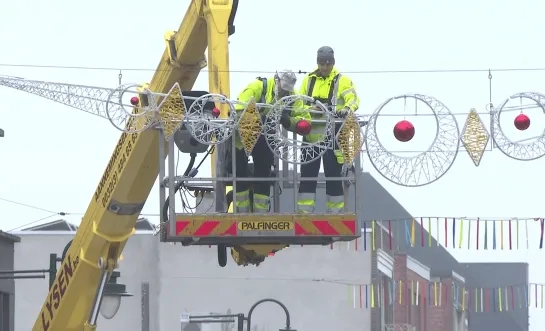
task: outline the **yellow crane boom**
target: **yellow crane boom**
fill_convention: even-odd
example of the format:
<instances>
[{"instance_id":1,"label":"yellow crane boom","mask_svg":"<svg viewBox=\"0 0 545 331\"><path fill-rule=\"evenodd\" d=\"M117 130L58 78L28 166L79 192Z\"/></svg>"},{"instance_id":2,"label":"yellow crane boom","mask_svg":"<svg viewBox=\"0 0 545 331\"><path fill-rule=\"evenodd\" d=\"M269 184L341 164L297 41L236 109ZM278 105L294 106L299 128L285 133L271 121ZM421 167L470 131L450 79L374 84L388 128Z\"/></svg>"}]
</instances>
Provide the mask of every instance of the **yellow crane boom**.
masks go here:
<instances>
[{"instance_id":1,"label":"yellow crane boom","mask_svg":"<svg viewBox=\"0 0 545 331\"><path fill-rule=\"evenodd\" d=\"M70 247L33 327L33 331L75 331L96 329L97 311L95 301L100 299L97 290L104 279L101 275L111 273L127 241L134 232L135 223L158 175L158 155L159 133L156 129L133 134L123 133L117 144ZM230 31L238 1L228 0L192 0L177 33L173 32L165 34L167 47L148 87L152 91L166 94L176 82L182 90L191 90L201 69L207 64L204 55L208 46L209 85L210 92L229 96L228 36L235 31ZM221 114L225 116L227 110L224 105Z\"/></svg>"}]
</instances>

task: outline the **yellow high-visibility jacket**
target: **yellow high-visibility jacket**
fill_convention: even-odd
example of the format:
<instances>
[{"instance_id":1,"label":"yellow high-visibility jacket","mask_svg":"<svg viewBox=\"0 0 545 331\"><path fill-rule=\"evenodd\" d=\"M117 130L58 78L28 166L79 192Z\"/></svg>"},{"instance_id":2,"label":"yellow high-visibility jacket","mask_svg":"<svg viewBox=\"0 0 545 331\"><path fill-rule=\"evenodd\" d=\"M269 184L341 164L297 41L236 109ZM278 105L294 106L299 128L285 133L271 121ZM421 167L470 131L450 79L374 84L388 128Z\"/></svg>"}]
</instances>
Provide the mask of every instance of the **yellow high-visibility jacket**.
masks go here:
<instances>
[{"instance_id":1,"label":"yellow high-visibility jacket","mask_svg":"<svg viewBox=\"0 0 545 331\"><path fill-rule=\"evenodd\" d=\"M255 81L251 82L238 96L238 101L245 103L249 102L253 98L258 103L264 103L270 105L274 104L275 100L275 85L276 83L274 78L264 78L258 77ZM290 118L290 127L288 130L293 131L297 122L303 119L310 120L311 118L309 113L301 102L298 102L290 106L292 107ZM235 133L235 141L237 150L243 148L238 133ZM270 108L263 108L259 110L261 115L265 115L269 112ZM240 104L235 107L237 112L238 113L243 111L245 106ZM296 94L295 89L292 94Z\"/></svg>"},{"instance_id":2,"label":"yellow high-visibility jacket","mask_svg":"<svg viewBox=\"0 0 545 331\"><path fill-rule=\"evenodd\" d=\"M335 67L328 77L320 77L317 69L304 77L298 94L310 96L329 106L336 102L336 112L347 108L354 112L359 108L360 101L353 83L351 79L346 76L341 74ZM313 122L311 134L305 137L307 141L312 142L320 141L324 139L324 126ZM323 119L325 116L318 114L312 114L311 119Z\"/></svg>"}]
</instances>

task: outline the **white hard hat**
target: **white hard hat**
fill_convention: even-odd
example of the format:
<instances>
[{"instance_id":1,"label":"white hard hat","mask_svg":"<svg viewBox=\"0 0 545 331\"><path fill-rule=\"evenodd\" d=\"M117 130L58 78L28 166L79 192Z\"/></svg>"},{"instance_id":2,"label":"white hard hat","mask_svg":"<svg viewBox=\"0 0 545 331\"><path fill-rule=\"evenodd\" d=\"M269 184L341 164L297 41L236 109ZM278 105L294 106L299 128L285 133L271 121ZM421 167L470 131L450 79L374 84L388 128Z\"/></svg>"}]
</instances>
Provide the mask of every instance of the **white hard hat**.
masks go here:
<instances>
[{"instance_id":1,"label":"white hard hat","mask_svg":"<svg viewBox=\"0 0 545 331\"><path fill-rule=\"evenodd\" d=\"M297 78L294 72L290 70L283 70L281 71L277 71L276 75L275 79L276 77L277 82L282 90L291 92L294 90L297 79Z\"/></svg>"}]
</instances>

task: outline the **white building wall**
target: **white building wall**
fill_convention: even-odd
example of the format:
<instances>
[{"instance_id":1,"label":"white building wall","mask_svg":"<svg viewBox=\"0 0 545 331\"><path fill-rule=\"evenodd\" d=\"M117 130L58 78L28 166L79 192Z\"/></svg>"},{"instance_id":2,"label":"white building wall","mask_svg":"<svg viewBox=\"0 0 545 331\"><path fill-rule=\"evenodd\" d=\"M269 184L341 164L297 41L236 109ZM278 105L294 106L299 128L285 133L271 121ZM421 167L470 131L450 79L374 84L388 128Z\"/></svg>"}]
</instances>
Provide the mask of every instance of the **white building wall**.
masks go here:
<instances>
[{"instance_id":1,"label":"white building wall","mask_svg":"<svg viewBox=\"0 0 545 331\"><path fill-rule=\"evenodd\" d=\"M356 251L354 244L341 243L332 249L328 246L293 247L281 251L258 267L238 267L230 260L225 268L218 267L216 249L205 247L183 247L179 245L160 244L157 238L148 233L137 233L129 241L123 253L124 258L120 265L121 277L119 281L127 285L127 289L134 297L124 298L118 314L111 320L99 319L99 331L142 330L141 283L150 282L150 331L180 330L179 316L182 312L223 313L230 309L232 313L247 313L253 303L264 298L275 298L287 305L292 317L292 327L298 330L329 331L333 330L354 331L364 330L370 326L370 310L353 308L347 295L348 286L341 283L363 284L370 282L371 250L363 251L362 239L359 244L360 250ZM60 254L74 234L49 234L20 232L21 242L15 245L15 269L48 269L49 253ZM15 331L27 331L31 329L47 294L48 280L16 280L15 321ZM252 324L258 326L257 331L277 330L284 326L284 316L280 308L270 304L263 304L253 313Z\"/></svg>"}]
</instances>

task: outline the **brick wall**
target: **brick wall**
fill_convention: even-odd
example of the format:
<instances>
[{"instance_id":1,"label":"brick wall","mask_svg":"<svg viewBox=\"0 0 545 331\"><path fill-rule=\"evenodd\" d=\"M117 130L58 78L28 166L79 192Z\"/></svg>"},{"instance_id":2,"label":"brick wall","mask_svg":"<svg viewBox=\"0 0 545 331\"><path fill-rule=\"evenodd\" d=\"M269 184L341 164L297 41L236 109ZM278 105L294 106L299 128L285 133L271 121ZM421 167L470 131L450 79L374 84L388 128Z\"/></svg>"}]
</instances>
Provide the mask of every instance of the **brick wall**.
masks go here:
<instances>
[{"instance_id":1,"label":"brick wall","mask_svg":"<svg viewBox=\"0 0 545 331\"><path fill-rule=\"evenodd\" d=\"M404 253L395 253L394 279L403 281L403 294L402 303L399 305L399 293L394 304L394 324L407 324L417 327L415 331L452 331L453 306L450 294L441 295L442 303L435 306L434 283L431 284L431 292L429 288L430 282L411 270L407 268L407 255ZM441 279L444 294L448 288L449 294L452 283L451 279ZM417 296L416 291L417 281L419 285L418 305L416 305ZM413 298L409 297L412 292Z\"/></svg>"},{"instance_id":2,"label":"brick wall","mask_svg":"<svg viewBox=\"0 0 545 331\"><path fill-rule=\"evenodd\" d=\"M376 222L375 225L374 237L375 241L375 250L372 251L371 266L372 268L371 273L371 277L373 284L377 285L381 283L381 274L378 269L377 263L378 261L376 249L381 249L393 256L394 245L392 245L392 250L390 250L388 230L387 224ZM382 310L388 307L379 307L371 310L371 331L381 331L383 330L381 318ZM372 228L372 222L367 221L365 225L368 229ZM373 249L372 242L367 244L368 249ZM386 321L386 323L392 323L392 321ZM380 227L381 224L385 230Z\"/></svg>"},{"instance_id":3,"label":"brick wall","mask_svg":"<svg viewBox=\"0 0 545 331\"><path fill-rule=\"evenodd\" d=\"M453 310L452 297L449 297L448 300L443 299L441 306L434 306L430 307L432 311L429 318L428 324L429 328L428 329L429 331L436 330L452 330L453 320ZM447 286L447 289L451 289L452 283L452 279L445 279L445 278L440 281L443 283L443 287Z\"/></svg>"},{"instance_id":4,"label":"brick wall","mask_svg":"<svg viewBox=\"0 0 545 331\"><path fill-rule=\"evenodd\" d=\"M433 294L431 305L428 301L428 281L407 268L407 254L400 251L400 245L397 243L406 239L401 237L402 232L400 228L400 222L393 222L389 225L387 221L376 221L374 236L375 240L374 247L372 242L367 241L367 249L371 250L375 248L372 252L371 269L371 276L372 282L376 285L381 284L381 274L378 269L377 264L377 254L376 250L381 249L394 257L395 261L394 266L394 280L403 280L403 283L409 282L409 290L411 281L420 283L420 290L424 295L418 295L421 301L419 305L411 308L406 302L407 295L405 295L402 305L399 304L399 297L396 297L393 307L380 307L371 310L371 331L383 331L381 316L383 309L393 309L393 320L386 320L385 324L406 324L415 325L420 324L415 331L452 331L453 321L453 317L452 285L454 280L451 278L443 278L437 281L442 283L443 293L441 305L435 305ZM372 226L372 222L367 221L365 225L369 231ZM394 234L391 238L389 228ZM388 316L388 312L384 315Z\"/></svg>"},{"instance_id":5,"label":"brick wall","mask_svg":"<svg viewBox=\"0 0 545 331\"><path fill-rule=\"evenodd\" d=\"M366 246L368 250L372 250L371 267L371 278L376 287L382 282L381 275L377 265L378 261L377 254L377 250L381 249L394 257L394 280L402 280L405 285L409 281L409 287L404 286L406 291L410 290L410 282L419 282L420 286L419 305L412 306L405 301L409 294L404 296L402 304L400 305L398 296L395 298L393 306L378 307L371 310L371 331L383 331L383 327L381 319L382 310L389 309L393 310L393 320L389 320L386 316L385 324L406 324L413 325L417 327L415 331L452 331L453 307L451 293L452 279L448 278L441 279L443 291L448 290L448 296L442 296L441 306L435 306L434 297L433 295L431 305L428 300L428 281L407 268L407 254L399 251L399 245L396 243L404 238L394 237L390 238L388 222L376 222L374 234L374 248L372 239L367 241ZM369 231L372 226L372 222L367 221L365 225ZM398 224L391 223L392 228ZM414 285L412 290L416 290L416 285ZM384 314L388 316L388 312Z\"/></svg>"}]
</instances>

